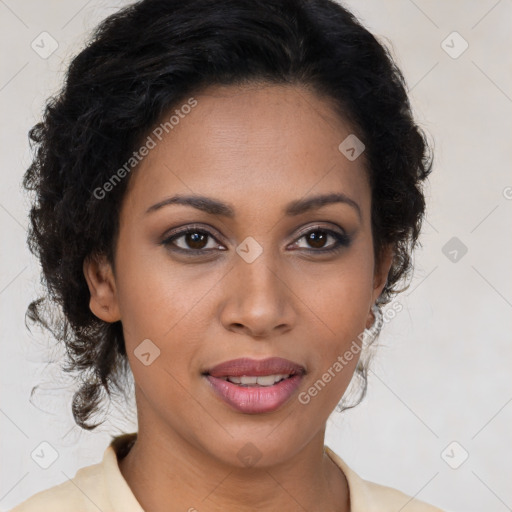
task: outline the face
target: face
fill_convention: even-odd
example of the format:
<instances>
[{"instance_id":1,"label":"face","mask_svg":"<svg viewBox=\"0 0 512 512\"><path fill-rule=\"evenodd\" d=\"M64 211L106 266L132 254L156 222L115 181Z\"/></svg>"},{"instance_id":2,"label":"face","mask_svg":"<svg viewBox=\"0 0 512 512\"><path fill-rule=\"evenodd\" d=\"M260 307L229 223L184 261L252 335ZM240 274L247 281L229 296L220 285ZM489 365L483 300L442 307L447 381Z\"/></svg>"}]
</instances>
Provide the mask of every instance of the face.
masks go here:
<instances>
[{"instance_id":1,"label":"face","mask_svg":"<svg viewBox=\"0 0 512 512\"><path fill-rule=\"evenodd\" d=\"M234 466L244 465L241 455L249 442L256 447L263 466L287 459L324 432L326 420L341 398L357 365L359 336L372 320L370 309L384 287L391 258L387 256L379 267L374 260L370 218L371 198L363 155L351 162L337 148L353 130L336 115L327 101L305 89L291 86L214 86L193 97L198 102L160 140L132 174L120 213L120 230L115 255L115 274L106 261L83 266L91 292L90 308L104 321L122 321L129 360L136 386L139 430L183 442L192 449ZM239 361L215 372L216 365L241 358L253 361ZM175 197L195 197L195 206ZM271 385L276 378L260 378L271 373L284 380ZM314 201L318 196L329 196L337 201ZM261 361L281 357L277 366ZM256 379L241 381L240 375L260 377ZM342 358L348 349L353 355L352 359Z\"/></svg>"}]
</instances>

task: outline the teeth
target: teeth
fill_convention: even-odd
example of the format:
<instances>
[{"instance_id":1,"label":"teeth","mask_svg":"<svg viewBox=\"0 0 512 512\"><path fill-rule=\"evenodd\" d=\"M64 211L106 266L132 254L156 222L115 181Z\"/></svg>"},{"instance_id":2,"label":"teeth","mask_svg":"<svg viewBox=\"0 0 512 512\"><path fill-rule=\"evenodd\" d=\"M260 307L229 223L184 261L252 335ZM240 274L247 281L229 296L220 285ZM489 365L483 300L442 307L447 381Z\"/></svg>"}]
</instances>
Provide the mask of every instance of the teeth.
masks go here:
<instances>
[{"instance_id":1,"label":"teeth","mask_svg":"<svg viewBox=\"0 0 512 512\"><path fill-rule=\"evenodd\" d=\"M238 384L244 386L252 386L256 385L263 386L271 386L279 381L289 377L289 374L274 374L276 375L260 376L243 376L239 377L235 376L229 376L225 378L227 380L233 383Z\"/></svg>"},{"instance_id":2,"label":"teeth","mask_svg":"<svg viewBox=\"0 0 512 512\"><path fill-rule=\"evenodd\" d=\"M281 380L284 376L285 375L277 374L279 375L259 376L256 380L258 385L263 386L270 386ZM243 376L242 379L244 378Z\"/></svg>"}]
</instances>

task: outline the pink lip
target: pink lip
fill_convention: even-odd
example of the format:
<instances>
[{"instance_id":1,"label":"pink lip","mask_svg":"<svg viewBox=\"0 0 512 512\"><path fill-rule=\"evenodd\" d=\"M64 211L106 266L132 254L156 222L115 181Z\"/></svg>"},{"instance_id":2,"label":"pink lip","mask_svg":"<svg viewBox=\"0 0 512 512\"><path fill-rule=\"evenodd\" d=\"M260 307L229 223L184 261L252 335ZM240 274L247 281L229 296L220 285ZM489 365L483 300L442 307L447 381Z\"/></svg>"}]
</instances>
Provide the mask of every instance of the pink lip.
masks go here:
<instances>
[{"instance_id":1,"label":"pink lip","mask_svg":"<svg viewBox=\"0 0 512 512\"><path fill-rule=\"evenodd\" d=\"M276 374L301 374L305 373L304 367L289 360L277 357L274 357L261 360L256 360L248 358L243 358L227 361L219 364L205 372L214 377L241 376L262 376Z\"/></svg>"},{"instance_id":2,"label":"pink lip","mask_svg":"<svg viewBox=\"0 0 512 512\"><path fill-rule=\"evenodd\" d=\"M293 394L299 385L303 377L302 375L294 375L271 386L265 387L261 386L247 387L242 387L238 385L222 379L208 375L207 378L214 391L219 397L238 411L249 414L255 414L269 412L273 411L281 407Z\"/></svg>"},{"instance_id":3,"label":"pink lip","mask_svg":"<svg viewBox=\"0 0 512 512\"><path fill-rule=\"evenodd\" d=\"M275 411L286 403L295 392L303 378L305 371L304 367L285 359L275 357L263 360L254 360L246 358L233 360L222 363L207 371L206 377L216 395L233 408L247 414L255 414ZM273 374L290 374L290 377L270 386L255 386L243 387L225 380L220 377L235 376L261 376Z\"/></svg>"}]
</instances>

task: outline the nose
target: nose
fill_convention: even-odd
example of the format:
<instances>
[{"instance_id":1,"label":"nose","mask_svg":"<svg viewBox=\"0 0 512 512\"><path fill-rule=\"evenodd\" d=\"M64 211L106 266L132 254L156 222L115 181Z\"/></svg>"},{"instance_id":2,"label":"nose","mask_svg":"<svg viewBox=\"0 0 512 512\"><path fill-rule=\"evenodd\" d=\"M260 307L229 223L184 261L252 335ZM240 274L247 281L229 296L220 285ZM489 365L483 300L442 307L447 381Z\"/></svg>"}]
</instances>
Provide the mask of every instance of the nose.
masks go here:
<instances>
[{"instance_id":1,"label":"nose","mask_svg":"<svg viewBox=\"0 0 512 512\"><path fill-rule=\"evenodd\" d=\"M240 257L235 258L234 267L229 274L221 313L221 322L228 331L243 333L254 338L267 338L282 334L292 328L297 317L294 305L293 293L282 269L277 268L263 253L255 261L249 263Z\"/></svg>"}]
</instances>

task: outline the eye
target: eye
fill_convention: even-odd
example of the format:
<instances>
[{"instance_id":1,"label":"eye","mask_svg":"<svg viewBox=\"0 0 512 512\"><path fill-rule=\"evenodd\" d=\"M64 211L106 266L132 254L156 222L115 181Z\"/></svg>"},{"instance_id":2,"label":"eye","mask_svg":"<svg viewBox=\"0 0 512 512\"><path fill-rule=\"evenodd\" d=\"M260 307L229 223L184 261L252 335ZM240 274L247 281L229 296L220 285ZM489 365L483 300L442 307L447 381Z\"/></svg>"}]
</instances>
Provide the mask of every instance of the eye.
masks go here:
<instances>
[{"instance_id":1,"label":"eye","mask_svg":"<svg viewBox=\"0 0 512 512\"><path fill-rule=\"evenodd\" d=\"M350 239L348 235L321 227L314 227L300 237L295 244L297 244L300 240L304 239L306 244L309 244L309 247L299 246L299 248L304 248L312 252L328 253L338 251L350 245ZM334 240L334 243L328 244L329 239Z\"/></svg>"},{"instance_id":2,"label":"eye","mask_svg":"<svg viewBox=\"0 0 512 512\"><path fill-rule=\"evenodd\" d=\"M173 251L195 255L204 254L216 249L223 250L227 250L223 246L219 244L213 234L209 231L203 228L191 226L187 228L173 232L160 243ZM343 233L320 227L314 227L300 236L294 244L295 248L302 249L315 253L329 253L338 251L345 247L349 246L351 241L349 236ZM298 245L301 240L304 240L307 246L302 246Z\"/></svg>"},{"instance_id":3,"label":"eye","mask_svg":"<svg viewBox=\"0 0 512 512\"><path fill-rule=\"evenodd\" d=\"M190 253L204 253L213 249L218 249L225 250L216 241L215 237L208 230L190 227L174 233L161 242L163 246L168 246L173 250Z\"/></svg>"}]
</instances>

